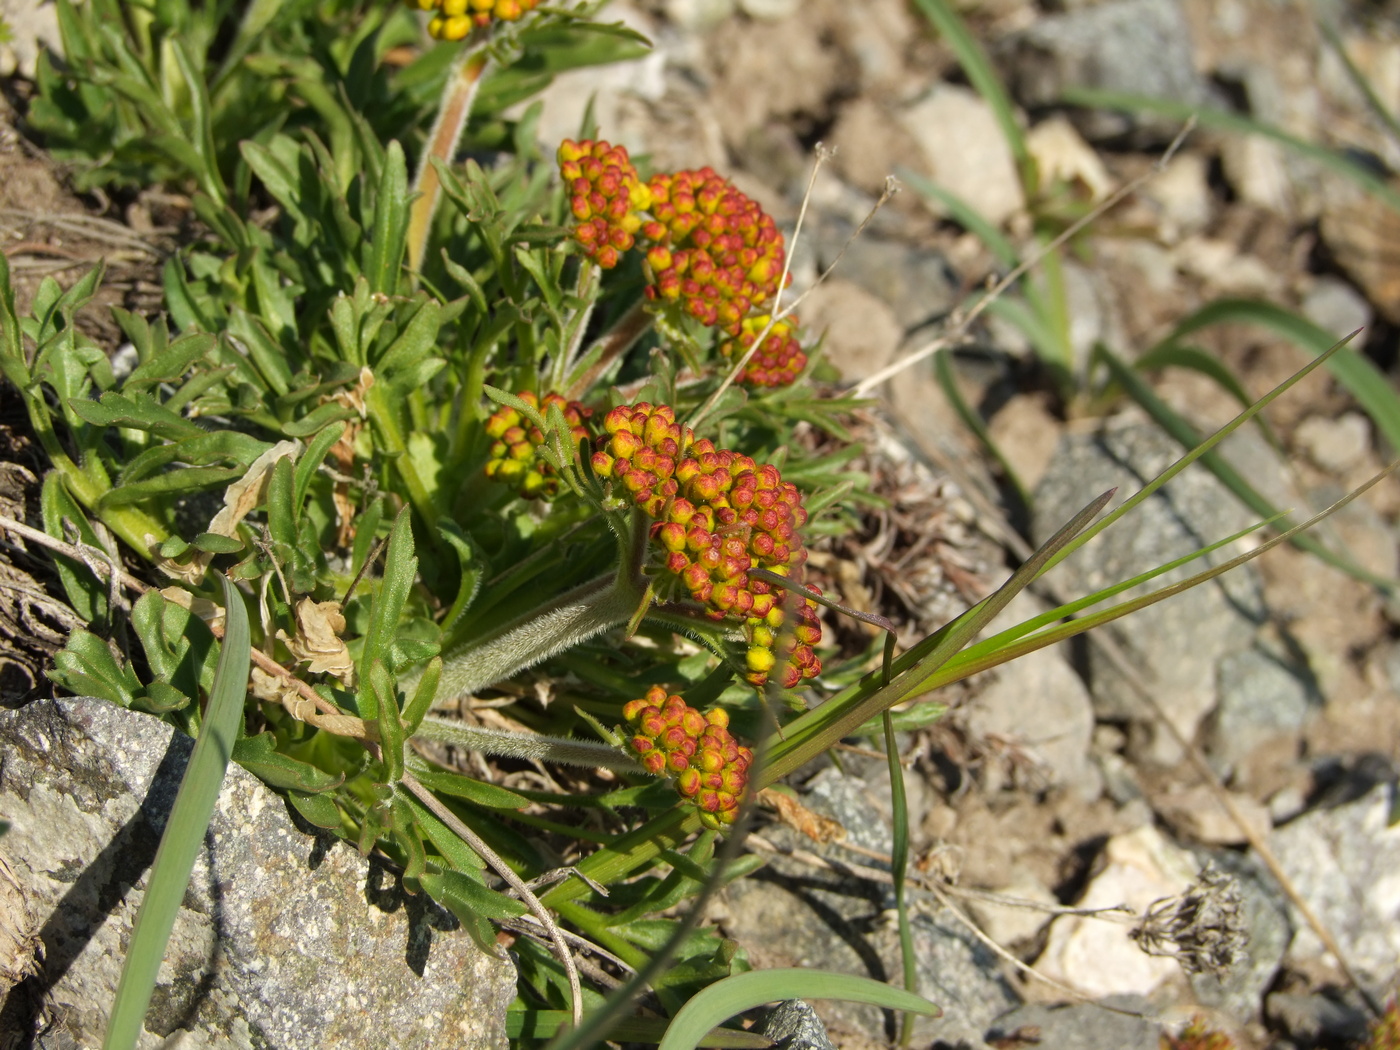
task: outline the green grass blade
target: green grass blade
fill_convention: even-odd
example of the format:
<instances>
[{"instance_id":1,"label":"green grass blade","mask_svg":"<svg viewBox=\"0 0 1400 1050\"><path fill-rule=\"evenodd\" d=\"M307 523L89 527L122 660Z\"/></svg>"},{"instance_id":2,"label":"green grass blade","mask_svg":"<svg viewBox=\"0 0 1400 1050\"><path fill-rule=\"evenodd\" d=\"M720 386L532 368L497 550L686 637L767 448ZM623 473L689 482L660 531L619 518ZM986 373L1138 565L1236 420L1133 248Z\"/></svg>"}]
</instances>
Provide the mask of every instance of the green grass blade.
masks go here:
<instances>
[{"instance_id":1,"label":"green grass blade","mask_svg":"<svg viewBox=\"0 0 1400 1050\"><path fill-rule=\"evenodd\" d=\"M226 629L206 714L160 843L133 931L103 1045L104 1050L128 1050L137 1044L167 944L212 814L243 715L250 664L249 622L240 596L223 576Z\"/></svg>"},{"instance_id":2,"label":"green grass blade","mask_svg":"<svg viewBox=\"0 0 1400 1050\"><path fill-rule=\"evenodd\" d=\"M830 999L867 1004L932 1016L940 1014L941 1009L920 996L864 977L821 971L792 968L750 972L733 976L714 983L693 997L674 1017L658 1050L694 1050L711 1029L728 1018L765 1003L798 999Z\"/></svg>"},{"instance_id":3,"label":"green grass blade","mask_svg":"<svg viewBox=\"0 0 1400 1050\"><path fill-rule=\"evenodd\" d=\"M980 414L973 410L963 397L954 376L952 354L946 349L934 354L934 371L937 382L964 425L976 436L1002 469L1005 478L1012 488L1023 509L1028 513L1032 505L1030 493L1009 461L997 446Z\"/></svg>"},{"instance_id":4,"label":"green grass blade","mask_svg":"<svg viewBox=\"0 0 1400 1050\"><path fill-rule=\"evenodd\" d=\"M857 686L784 726L782 738L770 741L773 759L754 779L757 787L767 786L856 730L874 715L922 691L910 686L933 672L967 644L1022 590L1051 566L1059 553L1078 536L1111 500L1115 490L1108 491L1090 503L1029 558L998 590L895 661L896 677L886 685L878 685L884 675L878 671L866 676Z\"/></svg>"},{"instance_id":5,"label":"green grass blade","mask_svg":"<svg viewBox=\"0 0 1400 1050\"><path fill-rule=\"evenodd\" d=\"M957 654L918 685L919 692L941 688L977 673L1021 657L1033 651L1064 641L1207 582L1257 557L1279 545L1293 540L1298 534L1311 528L1346 505L1400 466L1398 461L1365 484L1320 513L1252 550L1177 583L1090 615L1076 619L1007 645L989 654L981 653L976 647Z\"/></svg>"},{"instance_id":6,"label":"green grass blade","mask_svg":"<svg viewBox=\"0 0 1400 1050\"><path fill-rule=\"evenodd\" d=\"M1244 323L1266 328L1284 337L1308 353L1315 355L1326 353L1338 342L1332 334L1293 312L1270 303L1250 300L1224 299L1207 305L1181 322L1158 347L1174 345L1187 336L1203 328L1222 323ZM1328 368L1368 414L1395 451L1400 451L1400 400L1387 377L1359 352L1346 351L1331 355L1328 360Z\"/></svg>"},{"instance_id":7,"label":"green grass blade","mask_svg":"<svg viewBox=\"0 0 1400 1050\"><path fill-rule=\"evenodd\" d=\"M1317 22L1326 41L1342 64L1349 80L1366 102L1368 107L1396 144L1400 144L1400 122L1381 99L1370 82L1356 65L1352 59L1332 22L1327 17L1318 17Z\"/></svg>"},{"instance_id":8,"label":"green grass blade","mask_svg":"<svg viewBox=\"0 0 1400 1050\"><path fill-rule=\"evenodd\" d=\"M1130 512L1188 466L1207 453L1232 432L1257 415L1269 404L1318 367L1334 358L1352 337L1334 343L1292 375L1240 413L1232 420L1164 470L1140 490L1103 518L1072 539L1053 555L1046 567L1046 572L1069 556L1099 533Z\"/></svg>"},{"instance_id":9,"label":"green grass blade","mask_svg":"<svg viewBox=\"0 0 1400 1050\"><path fill-rule=\"evenodd\" d=\"M1200 126L1245 135L1256 135L1273 140L1335 172L1349 178L1377 196L1393 209L1400 211L1400 192L1365 165L1340 152L1294 136L1274 126L1241 114L1174 101L1084 87L1070 86L1062 93L1060 101L1068 105L1133 113L1148 113L1184 122L1194 117Z\"/></svg>"},{"instance_id":10,"label":"green grass blade","mask_svg":"<svg viewBox=\"0 0 1400 1050\"><path fill-rule=\"evenodd\" d=\"M1012 101L1000 77L983 48L947 0L915 0L916 5L952 49L969 81L991 108L1001 133L1013 156L1024 192L1029 199L1039 190L1035 163L1030 153Z\"/></svg>"},{"instance_id":11,"label":"green grass blade","mask_svg":"<svg viewBox=\"0 0 1400 1050\"><path fill-rule=\"evenodd\" d=\"M917 963L905 891L905 884L909 851L909 817L902 765L900 758L891 712L887 709L881 712L891 789L892 828L891 873L896 903L903 975L905 989L916 994L918 987ZM912 1014L906 1013L901 1024L900 1040L901 1046L908 1046L913 1036Z\"/></svg>"},{"instance_id":12,"label":"green grass blade","mask_svg":"<svg viewBox=\"0 0 1400 1050\"><path fill-rule=\"evenodd\" d=\"M571 1022L570 1014L566 1011L550 1010L511 1011L506 1014L506 1035L510 1040L550 1038ZM636 1017L619 1020L610 1031L612 1041L620 1043L659 1043L666 1033L667 1022L664 1018ZM754 1032L731 1029L714 1028L696 1044L708 1050L768 1050L774 1045L770 1040Z\"/></svg>"},{"instance_id":13,"label":"green grass blade","mask_svg":"<svg viewBox=\"0 0 1400 1050\"><path fill-rule=\"evenodd\" d=\"M1112 376L1163 430L1189 450L1201 444L1201 435L1184 419L1162 400L1138 374L1104 347L1099 346L1097 356L1108 368ZM1216 452L1210 451L1200 456L1200 464L1212 472L1242 503L1261 516L1279 519L1286 529L1293 523ZM1300 533L1293 537L1294 545L1361 581L1388 590L1394 589L1397 582L1373 573L1346 557L1331 551L1310 534Z\"/></svg>"},{"instance_id":14,"label":"green grass blade","mask_svg":"<svg viewBox=\"0 0 1400 1050\"><path fill-rule=\"evenodd\" d=\"M922 195L932 199L943 208L951 219L978 238L995 257L1000 264L1010 270L1021 264L1019 254L1010 239L959 196L925 177L906 169L900 169L899 178Z\"/></svg>"}]
</instances>

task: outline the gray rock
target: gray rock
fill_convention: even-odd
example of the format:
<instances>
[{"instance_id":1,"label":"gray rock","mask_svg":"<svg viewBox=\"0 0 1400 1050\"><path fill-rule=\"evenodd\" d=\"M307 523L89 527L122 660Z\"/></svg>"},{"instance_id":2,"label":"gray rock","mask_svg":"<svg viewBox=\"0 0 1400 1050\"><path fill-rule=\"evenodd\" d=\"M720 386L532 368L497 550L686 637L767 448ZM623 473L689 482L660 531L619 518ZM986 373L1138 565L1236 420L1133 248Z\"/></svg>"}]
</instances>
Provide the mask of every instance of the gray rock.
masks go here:
<instances>
[{"instance_id":1,"label":"gray rock","mask_svg":"<svg viewBox=\"0 0 1400 1050\"><path fill-rule=\"evenodd\" d=\"M1116 637L1177 728L1189 739L1216 702L1216 661L1249 645L1264 612L1257 573L1248 564L1219 578L1136 612L1116 627ZM1253 522L1254 518L1208 471L1194 465L1066 560L1048 578L1066 596L1092 592L1188 554ZM1152 425L1133 424L1094 435L1067 435L1062 440L1047 475L1035 492L1034 536L1042 543L1094 497L1116 485L1116 506L1180 457L1180 447ZM1153 717L1134 689L1095 646L1089 646L1088 671L1096 712L1101 719L1139 721L1149 729L1145 758L1169 765L1179 759L1179 750L1165 733L1156 731ZM1237 553L1227 549L1177 568L1118 597L1119 602L1180 581Z\"/></svg>"},{"instance_id":2,"label":"gray rock","mask_svg":"<svg viewBox=\"0 0 1400 1050\"><path fill-rule=\"evenodd\" d=\"M1234 769L1257 747L1280 736L1300 731L1314 712L1321 708L1322 698L1309 677L1286 665L1277 655L1253 647L1240 652L1226 655L1217 666L1218 706L1209 719L1206 736L1206 745L1209 756L1221 771Z\"/></svg>"},{"instance_id":3,"label":"gray rock","mask_svg":"<svg viewBox=\"0 0 1400 1050\"><path fill-rule=\"evenodd\" d=\"M1205 102L1209 91L1195 65L1188 23L1177 0L1111 0L1096 6L1039 19L1007 42L1005 64L1014 95L1023 105L1034 108L1056 103L1068 87L1088 87L1194 104ZM1140 143L1172 137L1180 123L1099 111L1080 115L1076 123L1091 142L1132 132Z\"/></svg>"},{"instance_id":4,"label":"gray rock","mask_svg":"<svg viewBox=\"0 0 1400 1050\"><path fill-rule=\"evenodd\" d=\"M1012 1039L1021 1031L1028 1037L1038 1030L1038 1046L1061 1050L1159 1050L1160 1026L1149 1018L1154 1012L1148 1000L1135 996L1111 996L1098 1003L1076 1003L1060 1006L1026 1005L998 1017L987 1033L987 1039ZM1132 1014L1147 1014L1143 1018Z\"/></svg>"},{"instance_id":5,"label":"gray rock","mask_svg":"<svg viewBox=\"0 0 1400 1050\"><path fill-rule=\"evenodd\" d=\"M774 1007L757 1029L757 1033L769 1039L781 1050L836 1050L821 1019L810 1005L802 1000L788 1000Z\"/></svg>"},{"instance_id":6,"label":"gray rock","mask_svg":"<svg viewBox=\"0 0 1400 1050\"><path fill-rule=\"evenodd\" d=\"M1331 809L1315 809L1273 833L1270 844L1280 864L1306 902L1329 928L1355 971L1377 996L1383 996L1400 968L1400 850L1400 824L1390 824L1397 788L1393 781L1377 785L1360 798ZM1322 956L1324 947L1299 915L1291 914L1294 933L1288 952L1291 959L1302 960Z\"/></svg>"},{"instance_id":7,"label":"gray rock","mask_svg":"<svg viewBox=\"0 0 1400 1050\"><path fill-rule=\"evenodd\" d=\"M898 983L903 968L891 888L815 870L778 857L756 877L734 882L724 891L725 925L747 950L756 965L766 968L797 966L851 974ZM911 922L918 977L918 992L944 1010L940 1018L916 1018L914 1025L914 1042L924 1045L937 1041L983 1050L981 1035L991 1020L1015 1004L1017 996L998 971L997 957L954 919L941 912L931 915L918 911ZM821 1003L820 1012L840 1044L840 1033L858 1033L868 1039L884 1040L896 1034L894 1015L873 1006L834 1001ZM874 849L888 849L887 829L865 809L865 821L879 825L881 831L862 839L850 824L851 837ZM777 844L811 848L811 843L785 828L775 826L764 833ZM831 812L824 799L810 794L803 799L811 808ZM831 778L836 783L856 778Z\"/></svg>"},{"instance_id":8,"label":"gray rock","mask_svg":"<svg viewBox=\"0 0 1400 1050\"><path fill-rule=\"evenodd\" d=\"M1368 1016L1365 1010L1355 1003L1349 1003L1324 994L1300 994L1277 992L1267 996L1265 1009L1269 1020L1305 1046L1315 1046L1324 1042L1330 1045L1358 1045L1367 1037L1369 1029Z\"/></svg>"},{"instance_id":9,"label":"gray rock","mask_svg":"<svg viewBox=\"0 0 1400 1050\"><path fill-rule=\"evenodd\" d=\"M832 264L845 246L836 275L860 286L889 305L900 325L907 330L927 323L945 314L953 305L960 293L956 275L945 259L933 252L899 240L873 235L869 231L850 241L855 226L842 222L829 222L819 227L815 239L819 266L824 269Z\"/></svg>"},{"instance_id":10,"label":"gray rock","mask_svg":"<svg viewBox=\"0 0 1400 1050\"><path fill-rule=\"evenodd\" d=\"M1056 646L1036 651L997 669L995 679L966 707L966 727L978 738L994 738L1014 747L1035 766L1031 784L1066 788L1088 802L1098 797L1104 787L1100 771L1088 757L1094 726L1093 702L1086 687ZM1019 597L1011 606L1021 604L1027 613L1012 620L1028 619L1040 611L1029 603L1019 603ZM1013 625L997 621L996 629Z\"/></svg>"},{"instance_id":11,"label":"gray rock","mask_svg":"<svg viewBox=\"0 0 1400 1050\"><path fill-rule=\"evenodd\" d=\"M386 872L337 839L308 837L293 824L281 799L242 769L230 768L168 948L141 1044L248 1048L355 1047L505 1047L504 1011L516 993L511 963L481 951L451 917L424 896L407 897ZM156 719L87 697L35 703L17 711L0 711L0 809L14 825L0 842L0 852L27 891L29 913L38 918L45 956L44 974L10 990L9 1007L31 1004L25 1023L42 1007L60 1020L45 1045L57 1047L61 1030L78 1046L99 1044L148 872L193 742Z\"/></svg>"}]
</instances>

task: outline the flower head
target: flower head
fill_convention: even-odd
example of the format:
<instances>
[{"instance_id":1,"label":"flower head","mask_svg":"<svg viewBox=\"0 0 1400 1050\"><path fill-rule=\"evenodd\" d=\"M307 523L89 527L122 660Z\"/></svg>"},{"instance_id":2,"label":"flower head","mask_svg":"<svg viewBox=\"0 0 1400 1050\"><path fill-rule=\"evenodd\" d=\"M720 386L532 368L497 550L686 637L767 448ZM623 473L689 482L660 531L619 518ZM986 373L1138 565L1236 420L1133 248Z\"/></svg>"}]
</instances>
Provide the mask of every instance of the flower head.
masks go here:
<instances>
[{"instance_id":1,"label":"flower head","mask_svg":"<svg viewBox=\"0 0 1400 1050\"><path fill-rule=\"evenodd\" d=\"M623 715L633 733L628 739L629 746L647 770L670 778L683 798L695 805L705 826L716 830L733 822L747 786L752 751L738 744L728 730L728 714L721 707L704 714L659 686L653 686L642 699L631 701L623 707Z\"/></svg>"},{"instance_id":2,"label":"flower head","mask_svg":"<svg viewBox=\"0 0 1400 1050\"><path fill-rule=\"evenodd\" d=\"M796 323L796 317L774 324L741 373L739 381L751 386L774 387L791 385L806 366L807 356L793 333ZM743 319L737 336L722 343L719 350L726 358L737 359L746 353L771 320L767 314L756 314Z\"/></svg>"},{"instance_id":3,"label":"flower head","mask_svg":"<svg viewBox=\"0 0 1400 1050\"><path fill-rule=\"evenodd\" d=\"M436 39L455 41L464 40L475 28L488 26L494 21L515 21L539 5L540 0L407 0L408 4L422 10L435 12L428 25L429 34Z\"/></svg>"},{"instance_id":4,"label":"flower head","mask_svg":"<svg viewBox=\"0 0 1400 1050\"><path fill-rule=\"evenodd\" d=\"M743 319L777 295L784 268L785 254L783 238L773 219L755 202L709 168L656 175L650 182L652 220L641 228L651 246L646 255L653 280L646 293L651 298L676 304L683 312L708 326L719 327L738 337Z\"/></svg>"},{"instance_id":5,"label":"flower head","mask_svg":"<svg viewBox=\"0 0 1400 1050\"><path fill-rule=\"evenodd\" d=\"M625 148L602 141L585 140L578 142L566 140L560 145L557 155L561 174L569 195L571 211L576 221L572 235L588 256L605 269L616 267L622 253L632 248L643 220L639 213L651 204L651 192L641 180Z\"/></svg>"},{"instance_id":6,"label":"flower head","mask_svg":"<svg viewBox=\"0 0 1400 1050\"><path fill-rule=\"evenodd\" d=\"M559 480L553 468L539 453L545 439L543 432L515 408L503 404L488 418L485 428L487 435L493 439L484 473L493 480L515 486L523 497L551 499L558 493ZM578 402L567 400L555 393L546 394L542 406L536 395L527 391L516 395L530 406L545 412L552 406L557 406L569 424L575 444L588 441L590 436L585 423L593 412Z\"/></svg>"},{"instance_id":7,"label":"flower head","mask_svg":"<svg viewBox=\"0 0 1400 1050\"><path fill-rule=\"evenodd\" d=\"M670 406L641 402L612 409L603 419L604 434L597 441L592 463L596 474L623 489L654 522L651 531L660 570L714 619L742 622L748 642L747 679L762 686L781 661L781 681L788 689L820 673L821 665L812 648L822 635L811 600L786 601L778 587L753 573L756 568L791 578L797 585L807 556L799 531L808 519L797 486L783 480L777 468L696 438L691 429L678 424ZM786 628L788 604L796 607L796 622Z\"/></svg>"}]
</instances>

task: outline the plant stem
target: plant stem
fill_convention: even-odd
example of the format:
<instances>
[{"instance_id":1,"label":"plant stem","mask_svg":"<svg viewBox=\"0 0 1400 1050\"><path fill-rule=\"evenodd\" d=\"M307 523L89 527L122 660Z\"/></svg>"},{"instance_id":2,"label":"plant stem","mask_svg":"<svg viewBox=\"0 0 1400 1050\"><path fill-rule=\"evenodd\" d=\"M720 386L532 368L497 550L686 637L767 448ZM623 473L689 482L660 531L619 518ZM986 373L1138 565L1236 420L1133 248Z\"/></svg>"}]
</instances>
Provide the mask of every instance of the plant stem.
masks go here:
<instances>
[{"instance_id":1,"label":"plant stem","mask_svg":"<svg viewBox=\"0 0 1400 1050\"><path fill-rule=\"evenodd\" d=\"M586 740L569 739L489 728L427 716L415 732L415 737L446 743L499 757L546 761L589 768L606 768L622 772L642 772L641 766L617 747Z\"/></svg>"},{"instance_id":2,"label":"plant stem","mask_svg":"<svg viewBox=\"0 0 1400 1050\"><path fill-rule=\"evenodd\" d=\"M637 303L604 335L593 345L574 368L574 373L565 396L571 399L581 398L613 362L634 345L651 327L653 319L643 299Z\"/></svg>"},{"instance_id":3,"label":"plant stem","mask_svg":"<svg viewBox=\"0 0 1400 1050\"><path fill-rule=\"evenodd\" d=\"M435 706L476 692L606 630L627 622L643 596L644 589L626 569L613 576L599 577L461 647L445 654Z\"/></svg>"},{"instance_id":4,"label":"plant stem","mask_svg":"<svg viewBox=\"0 0 1400 1050\"><path fill-rule=\"evenodd\" d=\"M440 102L437 118L433 127L414 182L413 190L418 196L411 206L408 234L409 266L415 273L421 270L441 189L440 179L431 159L435 157L447 165L451 162L472 107L474 98L490 60L484 49L466 50L454 64L449 74Z\"/></svg>"}]
</instances>

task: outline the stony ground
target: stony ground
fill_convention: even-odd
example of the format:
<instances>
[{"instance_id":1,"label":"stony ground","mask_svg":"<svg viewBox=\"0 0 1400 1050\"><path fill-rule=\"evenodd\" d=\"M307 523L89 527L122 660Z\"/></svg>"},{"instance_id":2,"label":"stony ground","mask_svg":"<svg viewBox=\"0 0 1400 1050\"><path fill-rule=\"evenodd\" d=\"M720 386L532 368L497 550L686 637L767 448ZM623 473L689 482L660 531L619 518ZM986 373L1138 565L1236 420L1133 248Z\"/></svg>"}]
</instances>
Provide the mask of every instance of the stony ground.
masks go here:
<instances>
[{"instance_id":1,"label":"stony ground","mask_svg":"<svg viewBox=\"0 0 1400 1050\"><path fill-rule=\"evenodd\" d=\"M918 873L916 939L923 992L945 1006L945 1018L917 1026L914 1046L1156 1048L1160 1029L1201 1013L1245 1048L1345 1048L1365 1027L1365 999L1283 890L1280 874L1325 924L1366 995L1389 995L1400 972L1400 845L1394 787L1400 758L1400 606L1309 555L1283 547L1225 579L1143 612L1100 639L1040 652L936 699L951 706L947 719L904 738ZM1074 359L1070 384L1056 381L1008 325L979 326L958 354L961 386L1033 498L1023 507L948 404L925 362L883 385L860 423L868 470L891 505L815 560L837 594L898 620L907 641L970 606L1006 577L1009 565L1107 487L1130 494L1179 453L1130 401L1096 399L1089 355L1098 342L1132 361L1200 305L1225 297L1261 298L1294 309L1339 337L1361 327L1355 346L1393 375L1400 296L1397 215L1340 178L1264 139L1198 128L1155 176L1094 222L1064 268ZM838 152L817 174L795 258L802 317L852 384L925 344L997 267L987 249L906 187L849 243L891 173L934 178L1022 244L1030 210L998 127L914 6L901 0L657 0L609 8L656 41L652 57L624 67L565 75L549 93L540 135L548 142L574 134L591 99L601 134L666 167L716 166L788 224L796 221L818 141ZM1306 3L1278 0L986 1L960 5L1020 105L1036 160L1080 207L1153 169L1180 125L1074 112L1054 104L1066 86L1078 84L1232 109L1393 170L1400 150L1353 86ZM762 966L816 965L897 980L899 951L882 864L891 844L884 762L856 747L799 783L806 806L841 823L845 839L821 844L782 824L763 829L753 847L774 855L765 873L728 891L713 916ZM189 217L177 195L149 194L122 207L72 196L44 153L11 129L0 143L0 234L21 288L106 257L108 302L152 310L160 263ZM1242 431L1226 449L1233 465L1280 508L1321 507L1377 472L1393 453L1341 388L1320 370L1268 410L1269 435ZM1195 468L1013 605L1003 625L1193 550L1256 520L1211 475ZM1134 917L1185 890L1206 863L1234 879L1195 936L1210 940L1238 912L1251 939L1234 966L1187 976L1177 958L1149 956L1130 938ZM21 574L35 564L16 556L0 591L0 683L8 704L42 691L41 665L64 629L64 611ZM1384 4L1327 5L1347 53L1391 111L1400 111L1400 30ZM1400 485L1388 479L1337 516L1320 535L1374 574L1396 578ZM1257 397L1302 364L1300 351L1260 329L1231 324L1194 337ZM1201 375L1176 369L1152 376L1156 393L1203 431L1232 417L1239 403ZM23 504L38 467L7 398L0 500ZM879 1045L896 1033L877 1009L819 1007L838 1046ZM22 127L25 52L15 47L10 124ZM1055 909L1128 906L1128 917L1055 914ZM1225 787L1233 814L1225 810L1192 755ZM832 633L854 646L860 632L832 622Z\"/></svg>"}]
</instances>

